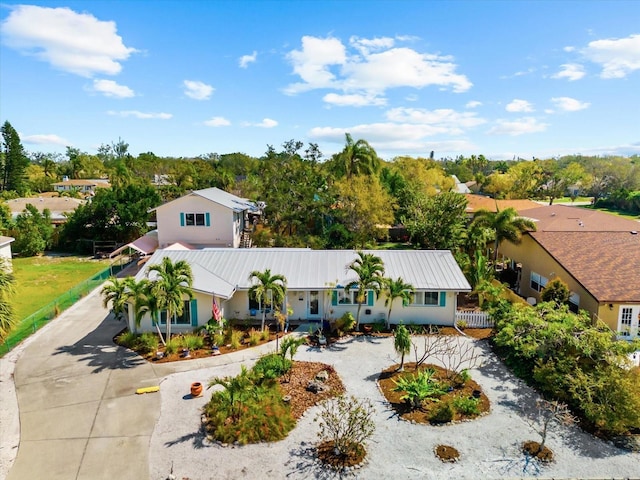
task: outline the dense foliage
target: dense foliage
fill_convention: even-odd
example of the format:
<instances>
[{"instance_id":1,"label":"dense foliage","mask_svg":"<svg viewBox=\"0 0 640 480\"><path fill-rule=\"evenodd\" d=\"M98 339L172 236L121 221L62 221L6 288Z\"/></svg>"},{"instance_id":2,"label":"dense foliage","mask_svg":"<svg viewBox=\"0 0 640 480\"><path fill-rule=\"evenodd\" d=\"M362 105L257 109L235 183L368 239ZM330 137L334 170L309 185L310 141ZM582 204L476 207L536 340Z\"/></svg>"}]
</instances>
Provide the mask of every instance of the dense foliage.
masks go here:
<instances>
[{"instance_id":1,"label":"dense foliage","mask_svg":"<svg viewBox=\"0 0 640 480\"><path fill-rule=\"evenodd\" d=\"M521 304L510 306L502 301L492 307L497 333L494 340L499 352L516 373L530 381L546 396L567 404L581 419L584 425L604 435L622 434L640 427L640 373L637 368L629 368L628 354L640 347L637 343L615 340L614 335L604 323L593 324L585 312L578 315L569 312L566 306L559 306L552 302L541 303L534 308Z\"/></svg>"}]
</instances>

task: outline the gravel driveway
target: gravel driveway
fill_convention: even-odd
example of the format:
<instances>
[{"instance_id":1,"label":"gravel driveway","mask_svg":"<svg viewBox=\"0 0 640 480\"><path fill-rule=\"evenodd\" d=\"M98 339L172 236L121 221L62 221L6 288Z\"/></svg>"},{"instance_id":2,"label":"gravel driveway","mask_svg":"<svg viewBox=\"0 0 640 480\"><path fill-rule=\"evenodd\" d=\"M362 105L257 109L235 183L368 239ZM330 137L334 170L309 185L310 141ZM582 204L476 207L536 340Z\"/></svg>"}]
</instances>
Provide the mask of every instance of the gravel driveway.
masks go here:
<instances>
[{"instance_id":1,"label":"gravel driveway","mask_svg":"<svg viewBox=\"0 0 640 480\"><path fill-rule=\"evenodd\" d=\"M627 452L583 432L577 427L553 427L546 444L554 451L556 460L549 465L527 464L519 449L522 441L539 439L523 416L534 411L537 394L507 371L487 347L486 342L469 339L483 357L482 366L471 371L472 378L480 384L492 403L490 414L473 421L447 426L432 426L413 424L401 420L389 409L377 387L376 379L381 370L396 362L392 338L352 337L323 350L301 347L295 360L324 362L333 365L345 384L348 394L370 399L375 407L376 431L368 446L368 462L360 468L337 474L314 461L313 448L317 440L316 407L308 411L288 437L280 442L236 447L225 447L205 441L199 431L201 408L210 396L209 391L199 398L191 399L188 386L194 381L206 382L213 376L234 375L240 371L239 363L174 374L165 378L161 384L161 414L152 437L149 455L151 479L164 480L172 470L176 479L304 479L308 478L417 479L492 479L529 477L552 478L640 478L640 454ZM448 444L458 449L461 455L457 463L445 464L435 457L433 450L437 444Z\"/></svg>"}]
</instances>

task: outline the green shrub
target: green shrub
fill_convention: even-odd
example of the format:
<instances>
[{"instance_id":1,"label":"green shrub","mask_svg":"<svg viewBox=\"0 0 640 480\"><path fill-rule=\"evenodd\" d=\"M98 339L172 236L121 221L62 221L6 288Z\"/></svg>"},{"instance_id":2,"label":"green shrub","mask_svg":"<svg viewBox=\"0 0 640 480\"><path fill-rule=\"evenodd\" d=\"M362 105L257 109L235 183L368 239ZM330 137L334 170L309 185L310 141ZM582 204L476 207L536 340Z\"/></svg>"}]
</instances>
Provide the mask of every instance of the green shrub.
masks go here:
<instances>
[{"instance_id":1,"label":"green shrub","mask_svg":"<svg viewBox=\"0 0 640 480\"><path fill-rule=\"evenodd\" d=\"M223 390L214 392L211 399L204 407L206 422L205 428L213 437L222 442L229 443L237 442L241 444L254 443L265 441L276 441L285 437L295 427L295 421L288 405L283 402L281 392L276 382L262 382L256 383L256 376L243 366L240 374L235 377L216 378L211 381L209 386L221 385Z\"/></svg>"},{"instance_id":2,"label":"green shrub","mask_svg":"<svg viewBox=\"0 0 640 480\"><path fill-rule=\"evenodd\" d=\"M201 335L190 334L184 336L182 340L182 344L184 348L191 350L195 350L203 348L204 344L204 339Z\"/></svg>"},{"instance_id":3,"label":"green shrub","mask_svg":"<svg viewBox=\"0 0 640 480\"><path fill-rule=\"evenodd\" d=\"M217 346L220 346L225 345L225 335L222 333L215 333L213 337L213 344Z\"/></svg>"},{"instance_id":4,"label":"green shrub","mask_svg":"<svg viewBox=\"0 0 640 480\"><path fill-rule=\"evenodd\" d=\"M435 370L431 369L425 369L413 375L405 375L394 381L395 384L394 391L403 391L406 393L400 399L407 401L411 407L415 409L420 407L425 400L430 399L435 400L446 392L443 385L434 379Z\"/></svg>"},{"instance_id":5,"label":"green shrub","mask_svg":"<svg viewBox=\"0 0 640 480\"><path fill-rule=\"evenodd\" d=\"M270 337L270 332L268 328L264 328L260 333L262 342L263 341L268 341Z\"/></svg>"},{"instance_id":6,"label":"green shrub","mask_svg":"<svg viewBox=\"0 0 640 480\"><path fill-rule=\"evenodd\" d=\"M150 332L146 332L141 335L138 339L138 348L140 353L145 354L151 353L157 351L159 343L159 339L157 335Z\"/></svg>"},{"instance_id":7,"label":"green shrub","mask_svg":"<svg viewBox=\"0 0 640 480\"><path fill-rule=\"evenodd\" d=\"M480 399L472 397L458 397L453 400L453 405L457 411L465 415L477 415L480 413L479 409L479 405Z\"/></svg>"},{"instance_id":8,"label":"green shrub","mask_svg":"<svg viewBox=\"0 0 640 480\"><path fill-rule=\"evenodd\" d=\"M262 332L253 328L249 331L248 341L249 339L249 344L252 346L256 346L260 343L262 336Z\"/></svg>"},{"instance_id":9,"label":"green shrub","mask_svg":"<svg viewBox=\"0 0 640 480\"><path fill-rule=\"evenodd\" d=\"M178 337L174 337L172 338L166 342L165 348L165 352L168 354L173 354L177 352L181 347L182 342L180 338Z\"/></svg>"},{"instance_id":10,"label":"green shrub","mask_svg":"<svg viewBox=\"0 0 640 480\"><path fill-rule=\"evenodd\" d=\"M374 333L380 333L384 331L386 327L384 321L378 321L374 323L372 327Z\"/></svg>"},{"instance_id":11,"label":"green shrub","mask_svg":"<svg viewBox=\"0 0 640 480\"><path fill-rule=\"evenodd\" d=\"M291 368L292 362L279 354L273 353L274 354L265 355L259 358L253 368L253 371L257 377L265 379L272 379L277 378L283 375Z\"/></svg>"},{"instance_id":12,"label":"green shrub","mask_svg":"<svg viewBox=\"0 0 640 480\"><path fill-rule=\"evenodd\" d=\"M356 321L351 312L345 312L341 317L337 319L335 323L335 327L339 332L344 333L352 331L355 326Z\"/></svg>"},{"instance_id":13,"label":"green shrub","mask_svg":"<svg viewBox=\"0 0 640 480\"><path fill-rule=\"evenodd\" d=\"M230 329L229 338L229 343L231 348L233 349L237 349L241 347L244 334L242 331L234 329Z\"/></svg>"},{"instance_id":14,"label":"green shrub","mask_svg":"<svg viewBox=\"0 0 640 480\"><path fill-rule=\"evenodd\" d=\"M126 330L117 336L116 341L118 344L126 348L135 349L138 339L138 335L128 330Z\"/></svg>"},{"instance_id":15,"label":"green shrub","mask_svg":"<svg viewBox=\"0 0 640 480\"><path fill-rule=\"evenodd\" d=\"M452 421L455 413L453 406L448 402L444 402L439 404L430 417L430 421L433 423L448 423Z\"/></svg>"}]
</instances>

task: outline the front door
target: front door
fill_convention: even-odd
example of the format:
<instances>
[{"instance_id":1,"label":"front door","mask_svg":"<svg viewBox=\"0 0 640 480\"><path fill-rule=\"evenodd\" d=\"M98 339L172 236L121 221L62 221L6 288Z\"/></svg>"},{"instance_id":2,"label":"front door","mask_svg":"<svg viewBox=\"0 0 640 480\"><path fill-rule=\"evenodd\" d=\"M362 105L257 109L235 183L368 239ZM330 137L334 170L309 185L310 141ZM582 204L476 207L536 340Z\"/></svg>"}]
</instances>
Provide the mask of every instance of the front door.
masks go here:
<instances>
[{"instance_id":1,"label":"front door","mask_svg":"<svg viewBox=\"0 0 640 480\"><path fill-rule=\"evenodd\" d=\"M320 312L319 311L319 297L320 299L319 291L308 291L308 314L309 318L315 318L319 317Z\"/></svg>"}]
</instances>

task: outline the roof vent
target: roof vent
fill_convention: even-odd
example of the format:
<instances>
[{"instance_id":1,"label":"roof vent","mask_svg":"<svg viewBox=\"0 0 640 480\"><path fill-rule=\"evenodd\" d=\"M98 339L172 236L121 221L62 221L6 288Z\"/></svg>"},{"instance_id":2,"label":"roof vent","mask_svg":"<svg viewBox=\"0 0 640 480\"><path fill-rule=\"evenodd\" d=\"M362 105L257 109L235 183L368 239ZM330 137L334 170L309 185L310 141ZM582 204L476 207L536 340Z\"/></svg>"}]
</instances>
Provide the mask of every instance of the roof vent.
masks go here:
<instances>
[{"instance_id":1,"label":"roof vent","mask_svg":"<svg viewBox=\"0 0 640 480\"><path fill-rule=\"evenodd\" d=\"M552 211L551 216L556 216L556 214L557 213L553 212Z\"/></svg>"},{"instance_id":2,"label":"roof vent","mask_svg":"<svg viewBox=\"0 0 640 480\"><path fill-rule=\"evenodd\" d=\"M638 232L634 230L630 232L632 235L637 235Z\"/></svg>"},{"instance_id":3,"label":"roof vent","mask_svg":"<svg viewBox=\"0 0 640 480\"><path fill-rule=\"evenodd\" d=\"M583 227L584 225L585 224L581 221L578 222L579 226Z\"/></svg>"}]
</instances>

